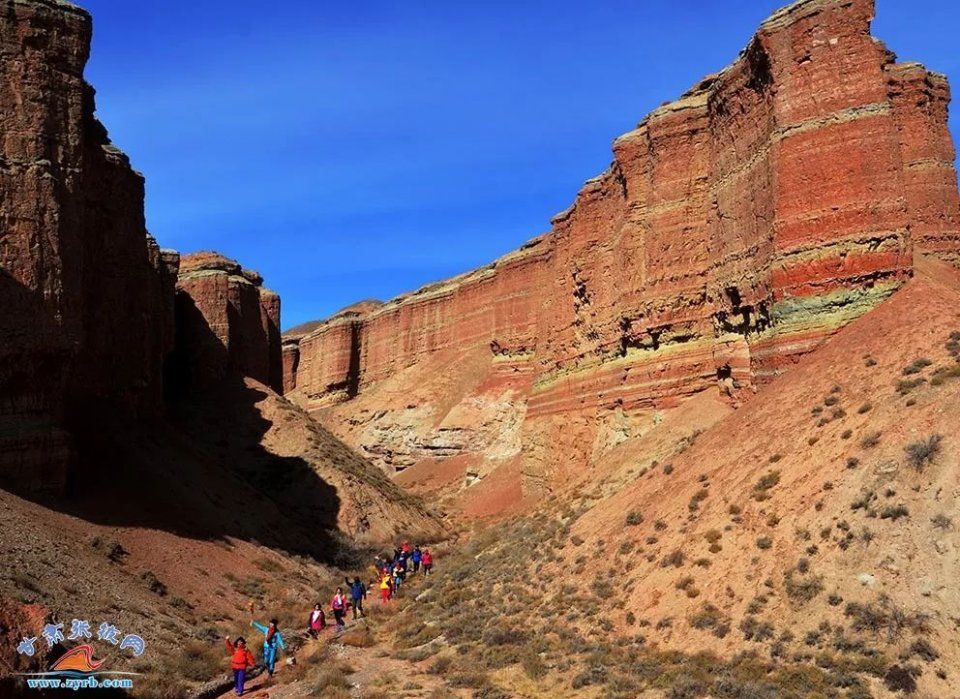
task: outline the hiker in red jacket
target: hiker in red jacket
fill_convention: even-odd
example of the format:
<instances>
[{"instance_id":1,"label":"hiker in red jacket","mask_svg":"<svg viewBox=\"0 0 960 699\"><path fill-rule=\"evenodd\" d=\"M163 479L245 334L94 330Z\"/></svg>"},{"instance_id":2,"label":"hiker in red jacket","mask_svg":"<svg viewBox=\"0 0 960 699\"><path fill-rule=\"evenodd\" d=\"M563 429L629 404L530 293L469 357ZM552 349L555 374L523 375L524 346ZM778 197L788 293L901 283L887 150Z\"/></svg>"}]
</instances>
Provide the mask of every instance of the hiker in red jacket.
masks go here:
<instances>
[{"instance_id":1,"label":"hiker in red jacket","mask_svg":"<svg viewBox=\"0 0 960 699\"><path fill-rule=\"evenodd\" d=\"M253 654L247 649L244 637L238 637L235 643L231 643L230 636L225 637L225 644L228 651L231 655L231 668L233 672L235 680L235 693L240 697L244 692L244 687L246 674L247 670L255 665L255 660Z\"/></svg>"},{"instance_id":2,"label":"hiker in red jacket","mask_svg":"<svg viewBox=\"0 0 960 699\"><path fill-rule=\"evenodd\" d=\"M315 606L308 619L308 632L314 639L318 636L320 631L326 627L326 623L325 614L320 603L317 603Z\"/></svg>"},{"instance_id":3,"label":"hiker in red jacket","mask_svg":"<svg viewBox=\"0 0 960 699\"><path fill-rule=\"evenodd\" d=\"M344 616L345 616L347 602L342 590L339 586L331 601L331 607L333 611L336 622L337 630L340 631L345 628Z\"/></svg>"},{"instance_id":4,"label":"hiker in red jacket","mask_svg":"<svg viewBox=\"0 0 960 699\"><path fill-rule=\"evenodd\" d=\"M431 572L433 565L433 559L431 551L429 549L425 549L422 554L422 564L425 576L429 576Z\"/></svg>"}]
</instances>

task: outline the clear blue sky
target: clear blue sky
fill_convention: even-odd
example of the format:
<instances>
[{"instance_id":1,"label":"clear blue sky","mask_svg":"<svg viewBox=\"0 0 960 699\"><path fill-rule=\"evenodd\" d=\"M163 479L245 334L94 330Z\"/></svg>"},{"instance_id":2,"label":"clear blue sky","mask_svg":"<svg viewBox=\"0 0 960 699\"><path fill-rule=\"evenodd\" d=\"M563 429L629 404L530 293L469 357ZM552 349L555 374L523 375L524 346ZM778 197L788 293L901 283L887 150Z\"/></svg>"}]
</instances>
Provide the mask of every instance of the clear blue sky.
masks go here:
<instances>
[{"instance_id":1,"label":"clear blue sky","mask_svg":"<svg viewBox=\"0 0 960 699\"><path fill-rule=\"evenodd\" d=\"M568 206L584 180L602 171L611 160L610 143L662 102L673 99L704 75L730 63L764 17L783 3L776 0L513 0L437 1L235 0L77 0L94 14L95 36L88 77L98 90L98 110L113 139L147 177L147 221L162 245L184 251L214 248L261 272L282 296L284 327L323 316L364 297L386 298L488 262L549 227L549 217ZM960 9L954 0L879 0L874 32L904 60L918 60L960 82Z\"/></svg>"}]
</instances>

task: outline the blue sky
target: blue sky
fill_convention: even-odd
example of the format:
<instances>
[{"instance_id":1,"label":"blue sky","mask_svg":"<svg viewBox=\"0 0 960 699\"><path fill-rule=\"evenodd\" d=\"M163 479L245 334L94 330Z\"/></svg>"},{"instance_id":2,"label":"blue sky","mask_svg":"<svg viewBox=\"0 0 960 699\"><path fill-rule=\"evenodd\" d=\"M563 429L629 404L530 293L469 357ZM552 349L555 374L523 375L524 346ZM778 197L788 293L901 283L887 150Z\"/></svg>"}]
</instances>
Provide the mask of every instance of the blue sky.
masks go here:
<instances>
[{"instance_id":1,"label":"blue sky","mask_svg":"<svg viewBox=\"0 0 960 699\"><path fill-rule=\"evenodd\" d=\"M568 206L582 182L608 166L611 141L662 102L673 99L699 79L731 62L765 16L784 3L774 0L594 0L491 0L470 2L289 0L274 3L246 0L170 0L158 1L79 0L94 16L94 45L87 75L98 91L98 112L116 142L147 177L147 221L160 244L186 252L214 248L259 271L282 296L284 327L326 315L361 298L386 298L490 261L549 227L549 217ZM879 0L874 32L904 60L918 60L960 82L960 52L955 48L960 12L954 0ZM953 115L954 134L960 132L960 119Z\"/></svg>"}]
</instances>

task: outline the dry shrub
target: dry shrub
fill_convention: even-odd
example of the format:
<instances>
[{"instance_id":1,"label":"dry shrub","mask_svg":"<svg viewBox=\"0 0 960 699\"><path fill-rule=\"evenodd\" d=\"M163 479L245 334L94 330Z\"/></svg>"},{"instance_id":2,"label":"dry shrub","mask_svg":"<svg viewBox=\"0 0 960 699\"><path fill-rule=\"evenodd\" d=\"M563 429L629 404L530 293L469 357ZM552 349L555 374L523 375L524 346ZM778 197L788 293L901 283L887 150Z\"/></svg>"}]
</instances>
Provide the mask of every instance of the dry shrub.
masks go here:
<instances>
[{"instance_id":1,"label":"dry shrub","mask_svg":"<svg viewBox=\"0 0 960 699\"><path fill-rule=\"evenodd\" d=\"M682 567L685 560L685 556L681 550L677 549L669 554L665 555L661 561L661 567L666 568L672 566L677 568Z\"/></svg>"},{"instance_id":2,"label":"dry shrub","mask_svg":"<svg viewBox=\"0 0 960 699\"><path fill-rule=\"evenodd\" d=\"M758 501L767 499L769 496L768 492L780 482L780 471L771 471L760 478L753 488L753 498Z\"/></svg>"},{"instance_id":3,"label":"dry shrub","mask_svg":"<svg viewBox=\"0 0 960 699\"><path fill-rule=\"evenodd\" d=\"M934 434L924 439L908 444L905 448L908 463L919 472L938 454L941 449L942 436L938 434Z\"/></svg>"},{"instance_id":4,"label":"dry shrub","mask_svg":"<svg viewBox=\"0 0 960 699\"><path fill-rule=\"evenodd\" d=\"M942 513L940 513L931 518L931 522L935 527L945 531L953 529L953 519Z\"/></svg>"},{"instance_id":5,"label":"dry shrub","mask_svg":"<svg viewBox=\"0 0 960 699\"><path fill-rule=\"evenodd\" d=\"M917 633L925 633L929 630L928 623L928 618L925 614L916 612L911 613L899 607L888 596L881 596L877 604L852 602L848 603L845 608L844 613L851 621L851 629L855 631L871 632L878 635L885 630L888 640L892 642L898 639L906 629Z\"/></svg>"},{"instance_id":6,"label":"dry shrub","mask_svg":"<svg viewBox=\"0 0 960 699\"><path fill-rule=\"evenodd\" d=\"M185 643L181 654L170 661L170 670L174 675L195 681L206 681L219 674L226 674L227 663L225 651L222 651L222 644L215 644L192 640Z\"/></svg>"},{"instance_id":7,"label":"dry shrub","mask_svg":"<svg viewBox=\"0 0 960 699\"><path fill-rule=\"evenodd\" d=\"M180 678L174 675L169 668L165 668L144 673L137 681L137 696L147 699L180 699L189 694L187 687ZM226 671L223 678L227 678Z\"/></svg>"},{"instance_id":8,"label":"dry shrub","mask_svg":"<svg viewBox=\"0 0 960 699\"><path fill-rule=\"evenodd\" d=\"M709 603L705 603L699 610L692 615L688 619L690 626L696 629L701 630L713 629L726 620L725 617L717 607Z\"/></svg>"},{"instance_id":9,"label":"dry shrub","mask_svg":"<svg viewBox=\"0 0 960 699\"><path fill-rule=\"evenodd\" d=\"M798 577L794 570L790 570L785 575L785 590L788 597L792 600L801 604L811 601L819 595L824 589L823 576L810 575L805 577Z\"/></svg>"},{"instance_id":10,"label":"dry shrub","mask_svg":"<svg viewBox=\"0 0 960 699\"><path fill-rule=\"evenodd\" d=\"M916 379L899 380L896 386L897 393L904 396L927 381L923 378L914 378Z\"/></svg>"},{"instance_id":11,"label":"dry shrub","mask_svg":"<svg viewBox=\"0 0 960 699\"><path fill-rule=\"evenodd\" d=\"M909 511L907 507L902 504L891 506L887 506L880 511L880 519L890 519L891 521L895 521L903 517L909 517Z\"/></svg>"},{"instance_id":12,"label":"dry shrub","mask_svg":"<svg viewBox=\"0 0 960 699\"><path fill-rule=\"evenodd\" d=\"M905 376L913 375L921 372L925 368L931 365L932 361L927 358L920 358L915 360L909 365L902 369L902 374Z\"/></svg>"},{"instance_id":13,"label":"dry shrub","mask_svg":"<svg viewBox=\"0 0 960 699\"><path fill-rule=\"evenodd\" d=\"M909 694L916 692L917 686L914 676L915 669L909 667L896 665L891 666L884 677L884 684L890 690Z\"/></svg>"},{"instance_id":14,"label":"dry shrub","mask_svg":"<svg viewBox=\"0 0 960 699\"><path fill-rule=\"evenodd\" d=\"M539 654L532 649L525 649L521 655L521 665L526 675L532 679L539 680L546 676L548 669Z\"/></svg>"}]
</instances>

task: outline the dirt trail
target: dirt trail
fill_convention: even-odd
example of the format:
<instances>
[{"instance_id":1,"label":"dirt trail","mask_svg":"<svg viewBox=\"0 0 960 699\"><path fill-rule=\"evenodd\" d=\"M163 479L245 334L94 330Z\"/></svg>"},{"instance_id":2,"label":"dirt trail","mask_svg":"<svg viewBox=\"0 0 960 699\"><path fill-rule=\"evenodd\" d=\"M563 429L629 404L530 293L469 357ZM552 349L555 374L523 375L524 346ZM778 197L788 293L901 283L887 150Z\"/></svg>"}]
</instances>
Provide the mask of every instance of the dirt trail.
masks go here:
<instances>
[{"instance_id":1,"label":"dirt trail","mask_svg":"<svg viewBox=\"0 0 960 699\"><path fill-rule=\"evenodd\" d=\"M328 628L318 640L309 640L292 655L281 655L273 679L263 673L248 681L243 696L255 699L291 699L320 694L318 685L323 685L323 675L341 670L345 686L330 696L347 696L356 697L385 696L412 699L430 696L432 691L443 685L442 678L426 673L426 667L412 662L392 657L388 640L378 642L368 647L358 647L342 642L351 632L363 630L370 623L366 619L348 620L345 631L337 633ZM229 699L236 696L232 688L218 695L219 699ZM287 665L288 658L292 658L295 664ZM316 671L318 667L323 669L318 678ZM259 657L259 647L254 652ZM369 627L376 628L375 621Z\"/></svg>"},{"instance_id":2,"label":"dirt trail","mask_svg":"<svg viewBox=\"0 0 960 699\"><path fill-rule=\"evenodd\" d=\"M432 690L441 685L437 677L426 674L425 670L410 662L387 656L384 644L366 648L359 648L343 645L331 638L329 649L331 659L322 661L334 668L334 663L347 666L354 671L344 675L351 696L356 697L370 696L377 691L383 696L412 698L427 697ZM277 666L275 676L271 679L264 673L247 682L244 696L256 699L293 699L310 695L315 683L302 676L296 665L292 666L282 663ZM220 699L230 699L236 696L232 688L220 695ZM294 656L299 664L305 651Z\"/></svg>"}]
</instances>

